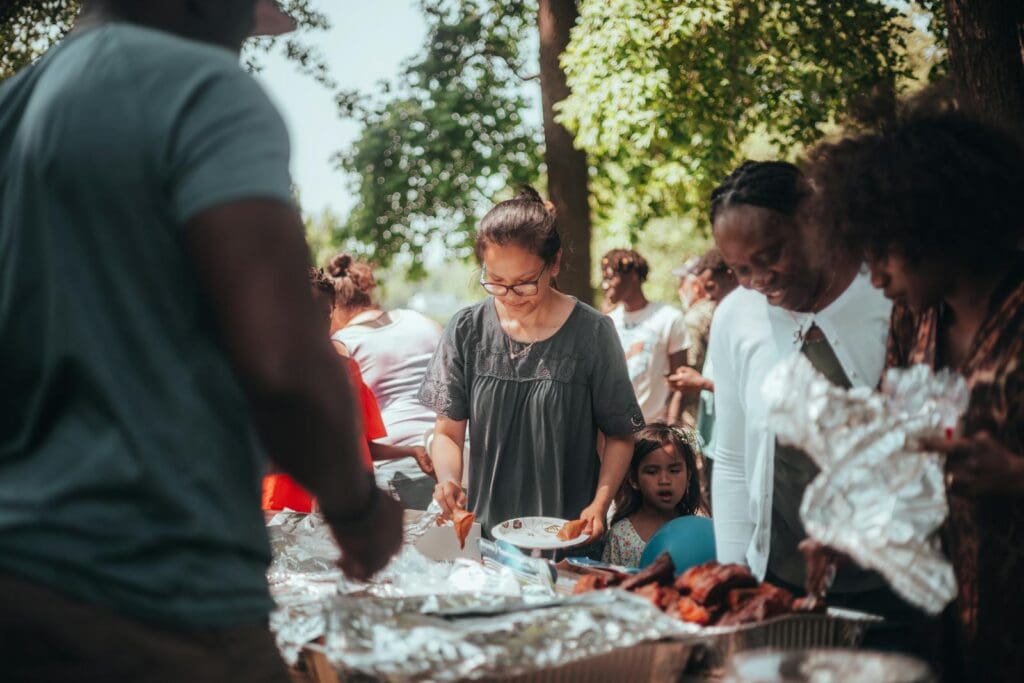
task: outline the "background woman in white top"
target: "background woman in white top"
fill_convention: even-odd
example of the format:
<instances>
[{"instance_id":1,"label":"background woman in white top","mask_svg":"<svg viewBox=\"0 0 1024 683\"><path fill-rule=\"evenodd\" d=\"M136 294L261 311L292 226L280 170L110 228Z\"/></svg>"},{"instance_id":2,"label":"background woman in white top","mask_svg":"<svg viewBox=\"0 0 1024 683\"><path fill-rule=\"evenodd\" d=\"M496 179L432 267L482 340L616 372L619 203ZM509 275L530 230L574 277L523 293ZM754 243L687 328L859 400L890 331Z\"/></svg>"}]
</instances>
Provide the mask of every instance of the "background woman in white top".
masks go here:
<instances>
[{"instance_id":1,"label":"background woman in white top","mask_svg":"<svg viewBox=\"0 0 1024 683\"><path fill-rule=\"evenodd\" d=\"M429 505L434 487L433 470L422 446L426 434L432 430L436 420L436 414L417 400L416 396L429 362L440 340L442 328L436 323L415 311L400 309L385 312L374 302L373 293L376 285L370 265L354 261L347 253L332 258L327 270L335 281L335 301L331 326L332 340L359 365L365 382L377 399L387 435L375 442L410 451L413 456L377 461L377 451L373 451L379 485L390 487L406 508L423 510Z\"/></svg>"},{"instance_id":2,"label":"background woman in white top","mask_svg":"<svg viewBox=\"0 0 1024 683\"><path fill-rule=\"evenodd\" d=\"M715 371L716 444L712 491L718 560L725 562L746 562L756 574L802 595L805 582L805 563L797 545L807 537L798 513L804 490L819 470L801 450L779 445L764 413L761 388L765 375L782 358L803 352L817 369L838 386L877 386L883 367L891 304L872 286L857 257L824 262L806 248L811 227L800 228L795 216L809 190L798 168L786 162L747 162L734 171L712 194L711 220L716 244L742 287L722 302L713 320L709 352ZM877 575L849 565L839 568L828 602L882 614L903 622L910 608L898 599Z\"/></svg>"}]
</instances>

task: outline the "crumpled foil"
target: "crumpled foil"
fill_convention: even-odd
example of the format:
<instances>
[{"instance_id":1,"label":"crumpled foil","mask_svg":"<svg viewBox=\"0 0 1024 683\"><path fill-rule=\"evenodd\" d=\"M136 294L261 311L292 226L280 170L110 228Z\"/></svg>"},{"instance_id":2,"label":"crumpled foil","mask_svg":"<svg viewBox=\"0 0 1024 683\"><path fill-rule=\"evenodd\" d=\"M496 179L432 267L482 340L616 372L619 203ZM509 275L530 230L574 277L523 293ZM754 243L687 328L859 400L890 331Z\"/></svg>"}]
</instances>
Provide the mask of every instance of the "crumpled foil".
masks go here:
<instances>
[{"instance_id":1,"label":"crumpled foil","mask_svg":"<svg viewBox=\"0 0 1024 683\"><path fill-rule=\"evenodd\" d=\"M804 492L800 513L809 537L852 556L859 565L878 571L903 598L934 615L957 595L953 567L941 551L937 532L948 514L942 458L916 449L916 440L926 436L942 436L946 429L954 429L970 398L963 377L944 371L935 374L926 366L888 370L881 394L862 387L848 390L835 386L815 369L805 356L798 354L779 363L766 378L762 388L772 428L781 442L803 449L822 470Z\"/></svg>"},{"instance_id":2,"label":"crumpled foil","mask_svg":"<svg viewBox=\"0 0 1024 683\"><path fill-rule=\"evenodd\" d=\"M352 596L338 597L332 607L324 650L332 664L350 674L358 674L386 681L450 681L499 676L511 676L571 662L648 641L693 634L698 628L667 616L644 599L615 589L562 598L546 608L530 608L484 617L444 618L436 614L465 608L458 602L452 604L447 598L375 600ZM468 596L486 604L492 596Z\"/></svg>"},{"instance_id":3,"label":"crumpled foil","mask_svg":"<svg viewBox=\"0 0 1024 683\"><path fill-rule=\"evenodd\" d=\"M271 594L277 607L270 617L270 626L283 657L289 663L295 663L300 652L309 642L326 635L332 598L339 595L354 595L390 598L424 597L428 600L467 593L469 598L462 598L462 609L468 612L485 613L548 601L554 594L535 587L522 588L511 570L503 567L485 567L482 563L460 558L451 562L435 562L425 557L413 547L416 540L432 525L436 524L434 515L428 515L406 526L404 546L387 566L368 583L351 580L344 576L337 563L340 552L322 515L287 513L279 513L267 523L273 557L267 573Z\"/></svg>"}]
</instances>

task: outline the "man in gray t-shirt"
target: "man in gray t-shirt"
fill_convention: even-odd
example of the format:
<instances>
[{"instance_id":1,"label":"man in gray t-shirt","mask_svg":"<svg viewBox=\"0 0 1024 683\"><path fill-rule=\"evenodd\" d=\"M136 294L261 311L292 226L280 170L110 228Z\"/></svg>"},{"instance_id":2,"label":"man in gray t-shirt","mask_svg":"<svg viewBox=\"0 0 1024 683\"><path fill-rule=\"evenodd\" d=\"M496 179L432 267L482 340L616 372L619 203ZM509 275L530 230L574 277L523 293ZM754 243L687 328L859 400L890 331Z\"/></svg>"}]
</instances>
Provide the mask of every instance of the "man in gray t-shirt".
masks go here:
<instances>
[{"instance_id":1,"label":"man in gray t-shirt","mask_svg":"<svg viewBox=\"0 0 1024 683\"><path fill-rule=\"evenodd\" d=\"M307 255L300 218L290 196L288 139L282 120L256 82L239 67L237 53L255 18L280 17L269 0L91 0L74 32L32 66L0 85L0 498L0 645L6 674L21 681L77 676L130 681L161 673L163 680L282 680L264 621L271 606L264 574L270 554L259 504L263 462L254 443L257 432L279 465L317 495L345 553L344 569L363 578L382 566L400 543L400 509L374 486L359 457L360 430L344 372L319 328L306 280ZM224 669L229 661L248 661L244 669Z\"/></svg>"}]
</instances>

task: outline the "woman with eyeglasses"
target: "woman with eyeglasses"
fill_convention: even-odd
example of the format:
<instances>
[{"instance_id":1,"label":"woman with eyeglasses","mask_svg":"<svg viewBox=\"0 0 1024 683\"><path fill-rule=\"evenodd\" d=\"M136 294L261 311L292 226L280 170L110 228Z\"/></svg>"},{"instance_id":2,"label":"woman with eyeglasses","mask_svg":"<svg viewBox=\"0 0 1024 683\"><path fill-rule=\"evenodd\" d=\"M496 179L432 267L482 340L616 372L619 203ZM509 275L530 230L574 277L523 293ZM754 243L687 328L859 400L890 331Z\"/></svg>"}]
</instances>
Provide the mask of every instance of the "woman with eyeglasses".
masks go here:
<instances>
[{"instance_id":1,"label":"woman with eyeglasses","mask_svg":"<svg viewBox=\"0 0 1024 683\"><path fill-rule=\"evenodd\" d=\"M519 516L547 516L584 520L592 539L603 534L608 509L629 467L635 433L644 426L615 329L608 317L554 288L563 253L555 213L532 188L526 187L513 199L496 204L481 221L474 250L482 268L481 284L490 297L456 314L449 323L420 390L420 401L438 414L431 454L438 480L434 496L446 517L462 507L474 512L487 534L499 522ZM602 459L597 454L598 431L607 438ZM468 489L462 487L464 466L468 468ZM463 448L467 429L470 443L468 457Z\"/></svg>"}]
</instances>

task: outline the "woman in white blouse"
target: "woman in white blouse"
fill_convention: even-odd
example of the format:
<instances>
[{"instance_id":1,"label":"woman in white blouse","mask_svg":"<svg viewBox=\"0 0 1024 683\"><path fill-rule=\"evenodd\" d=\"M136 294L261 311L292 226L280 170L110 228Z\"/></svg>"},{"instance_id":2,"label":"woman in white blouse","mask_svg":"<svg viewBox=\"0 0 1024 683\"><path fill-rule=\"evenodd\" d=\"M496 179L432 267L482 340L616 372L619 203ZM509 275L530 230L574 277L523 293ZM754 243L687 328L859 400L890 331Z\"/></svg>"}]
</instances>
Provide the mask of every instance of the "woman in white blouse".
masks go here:
<instances>
[{"instance_id":1,"label":"woman in white blouse","mask_svg":"<svg viewBox=\"0 0 1024 683\"><path fill-rule=\"evenodd\" d=\"M806 536L798 513L804 489L818 471L804 452L778 444L766 417L760 390L766 373L781 359L801 352L836 385L876 387L882 372L891 305L870 283L868 274L856 259L830 260L808 247L807 235L795 216L809 190L798 168L786 162L747 162L734 171L712 194L711 220L716 244L743 287L724 300L715 313L708 352L715 369L716 440L712 492L718 561L747 563L757 576L802 594L805 583L804 559L797 546ZM908 608L890 591L878 575L850 565L839 568L828 602L898 618Z\"/></svg>"}]
</instances>

